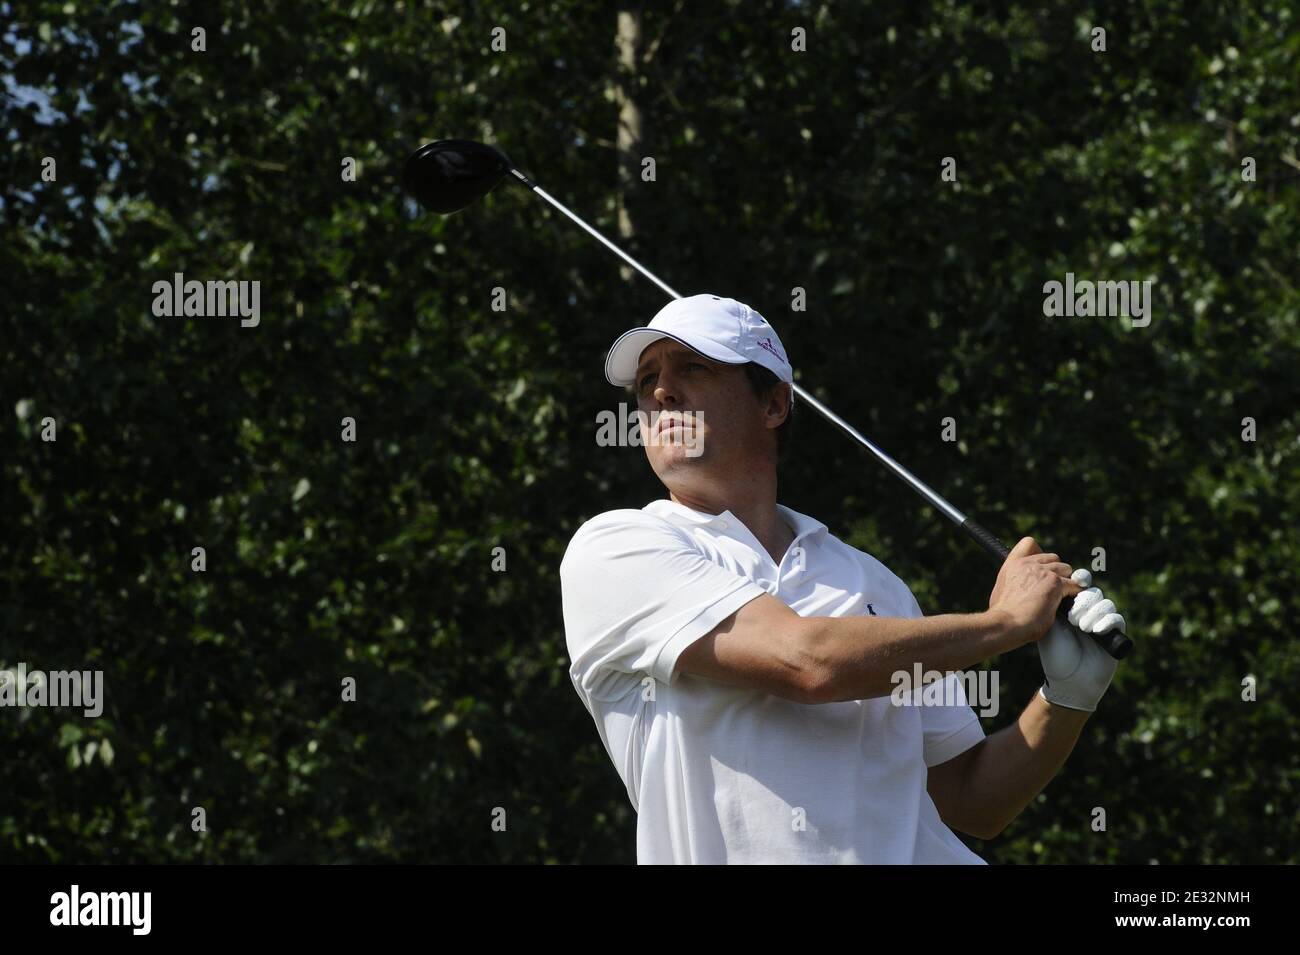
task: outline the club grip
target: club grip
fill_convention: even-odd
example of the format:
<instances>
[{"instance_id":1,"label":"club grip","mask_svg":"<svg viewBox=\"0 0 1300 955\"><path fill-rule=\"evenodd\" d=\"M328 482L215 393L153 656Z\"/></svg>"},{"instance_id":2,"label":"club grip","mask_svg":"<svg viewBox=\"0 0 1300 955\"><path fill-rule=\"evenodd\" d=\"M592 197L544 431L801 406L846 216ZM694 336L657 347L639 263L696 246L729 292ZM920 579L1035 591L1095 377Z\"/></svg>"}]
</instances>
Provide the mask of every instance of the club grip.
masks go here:
<instances>
[{"instance_id":1,"label":"club grip","mask_svg":"<svg viewBox=\"0 0 1300 955\"><path fill-rule=\"evenodd\" d=\"M1000 563L1004 562L1010 553L1010 549L995 536L981 525L968 517L961 526L964 531Z\"/></svg>"},{"instance_id":2,"label":"club grip","mask_svg":"<svg viewBox=\"0 0 1300 955\"><path fill-rule=\"evenodd\" d=\"M960 527L1001 565L1011 551L1002 541L982 526L970 518L966 518ZM1126 634L1115 628L1103 634L1087 634L1110 655L1117 660L1123 659L1131 653L1133 644ZM1083 632L1068 621L1068 614L1073 602L1073 598L1061 601L1057 611L1057 617L1060 622L1074 630L1078 635Z\"/></svg>"}]
</instances>

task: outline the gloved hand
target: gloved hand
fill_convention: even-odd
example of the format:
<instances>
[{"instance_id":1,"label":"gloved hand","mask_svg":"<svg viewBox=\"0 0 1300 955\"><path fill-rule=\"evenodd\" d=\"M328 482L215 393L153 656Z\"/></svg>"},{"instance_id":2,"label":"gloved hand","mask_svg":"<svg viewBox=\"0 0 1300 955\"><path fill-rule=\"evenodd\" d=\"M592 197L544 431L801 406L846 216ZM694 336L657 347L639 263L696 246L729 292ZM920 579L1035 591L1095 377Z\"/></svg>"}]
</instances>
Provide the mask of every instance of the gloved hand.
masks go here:
<instances>
[{"instance_id":1,"label":"gloved hand","mask_svg":"<svg viewBox=\"0 0 1300 955\"><path fill-rule=\"evenodd\" d=\"M1057 622L1037 644L1046 680L1039 692L1048 702L1068 708L1092 712L1110 684L1118 662L1090 638L1077 636L1074 631ZM1113 601L1106 599L1099 588L1091 587L1091 575L1086 569L1078 569L1071 578L1086 589L1076 596L1067 619L1086 634L1104 633L1116 627L1125 632L1125 620L1116 610Z\"/></svg>"}]
</instances>

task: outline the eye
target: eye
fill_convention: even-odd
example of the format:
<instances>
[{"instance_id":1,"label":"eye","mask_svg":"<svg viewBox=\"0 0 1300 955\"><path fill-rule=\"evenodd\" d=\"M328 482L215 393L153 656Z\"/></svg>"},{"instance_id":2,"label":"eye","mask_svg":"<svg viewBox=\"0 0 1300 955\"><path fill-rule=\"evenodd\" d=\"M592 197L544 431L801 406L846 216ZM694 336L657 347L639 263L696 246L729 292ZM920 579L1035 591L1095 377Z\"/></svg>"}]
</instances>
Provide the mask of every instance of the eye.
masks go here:
<instances>
[{"instance_id":1,"label":"eye","mask_svg":"<svg viewBox=\"0 0 1300 955\"><path fill-rule=\"evenodd\" d=\"M644 392L650 383L655 376L652 372L643 377L640 382L639 389Z\"/></svg>"},{"instance_id":2,"label":"eye","mask_svg":"<svg viewBox=\"0 0 1300 955\"><path fill-rule=\"evenodd\" d=\"M702 363L696 362L691 362L686 365L687 369L695 368L707 370L707 366L703 365Z\"/></svg>"}]
</instances>

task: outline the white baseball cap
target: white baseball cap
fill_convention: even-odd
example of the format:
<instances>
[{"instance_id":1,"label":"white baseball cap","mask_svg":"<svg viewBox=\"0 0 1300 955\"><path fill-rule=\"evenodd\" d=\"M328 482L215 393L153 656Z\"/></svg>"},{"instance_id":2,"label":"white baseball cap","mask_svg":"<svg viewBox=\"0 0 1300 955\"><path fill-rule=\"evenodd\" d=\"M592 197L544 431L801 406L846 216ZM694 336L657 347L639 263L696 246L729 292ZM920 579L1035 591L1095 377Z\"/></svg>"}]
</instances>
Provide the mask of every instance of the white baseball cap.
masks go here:
<instances>
[{"instance_id":1,"label":"white baseball cap","mask_svg":"<svg viewBox=\"0 0 1300 955\"><path fill-rule=\"evenodd\" d=\"M756 311L738 300L705 293L674 300L659 311L647 326L631 329L619 337L609 351L605 366L606 377L614 385L625 386L634 384L641 354L646 347L664 338L671 338L716 361L731 364L756 363L770 370L783 382L793 382L792 369L780 340L772 326Z\"/></svg>"}]
</instances>

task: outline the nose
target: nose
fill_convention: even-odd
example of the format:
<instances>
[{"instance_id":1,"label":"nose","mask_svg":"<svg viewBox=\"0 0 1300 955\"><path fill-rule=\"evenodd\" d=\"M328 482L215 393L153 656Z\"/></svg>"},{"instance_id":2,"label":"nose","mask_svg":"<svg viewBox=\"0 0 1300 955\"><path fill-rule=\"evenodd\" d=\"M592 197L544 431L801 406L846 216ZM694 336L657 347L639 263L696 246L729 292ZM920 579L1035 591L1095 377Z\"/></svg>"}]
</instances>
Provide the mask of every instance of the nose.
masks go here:
<instances>
[{"instance_id":1,"label":"nose","mask_svg":"<svg viewBox=\"0 0 1300 955\"><path fill-rule=\"evenodd\" d=\"M661 370L658 375L653 393L654 400L662 405L670 405L680 402L680 392L676 383L665 370Z\"/></svg>"}]
</instances>

